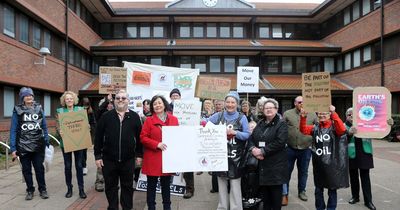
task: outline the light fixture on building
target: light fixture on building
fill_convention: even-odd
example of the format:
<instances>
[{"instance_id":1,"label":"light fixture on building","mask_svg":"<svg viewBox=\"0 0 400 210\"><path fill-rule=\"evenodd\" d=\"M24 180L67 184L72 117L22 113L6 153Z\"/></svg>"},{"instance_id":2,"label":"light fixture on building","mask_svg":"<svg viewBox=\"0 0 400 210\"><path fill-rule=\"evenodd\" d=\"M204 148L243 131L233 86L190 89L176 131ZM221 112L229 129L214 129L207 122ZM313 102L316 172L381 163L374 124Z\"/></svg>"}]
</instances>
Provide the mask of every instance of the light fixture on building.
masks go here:
<instances>
[{"instance_id":1,"label":"light fixture on building","mask_svg":"<svg viewBox=\"0 0 400 210\"><path fill-rule=\"evenodd\" d=\"M50 52L48 48L47 47L43 47L39 50L39 54L41 55L41 61L39 62L34 62L34 64L41 65L45 65L46 63L46 56L50 54Z\"/></svg>"}]
</instances>

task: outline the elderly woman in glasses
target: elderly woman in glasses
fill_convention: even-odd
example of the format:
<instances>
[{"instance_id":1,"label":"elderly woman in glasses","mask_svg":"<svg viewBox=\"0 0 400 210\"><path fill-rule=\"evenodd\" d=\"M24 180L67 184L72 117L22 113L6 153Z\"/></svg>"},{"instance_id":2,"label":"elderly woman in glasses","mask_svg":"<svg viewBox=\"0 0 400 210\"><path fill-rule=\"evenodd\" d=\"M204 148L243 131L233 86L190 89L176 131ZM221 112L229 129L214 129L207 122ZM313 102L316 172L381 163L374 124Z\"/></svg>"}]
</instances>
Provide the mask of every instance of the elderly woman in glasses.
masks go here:
<instances>
[{"instance_id":1,"label":"elderly woman in glasses","mask_svg":"<svg viewBox=\"0 0 400 210\"><path fill-rule=\"evenodd\" d=\"M313 167L315 190L315 205L317 210L324 210L322 209L332 210L336 209L337 203L337 189L343 187L348 187L348 180L341 182L335 182L336 177L335 177L330 174L333 170L335 172L335 176L340 176L348 172L342 171L342 172L335 168L330 167L326 165L326 160L330 158L330 153L329 148L325 148L323 142L330 142L339 141L342 135L345 134L346 130L342 121L335 111L335 108L332 104L329 108L329 112L318 112L317 114L319 122L314 125L306 125L307 117L307 113L303 108L301 109L300 126L300 132L306 135L311 135L313 144L312 153ZM324 188L327 188L329 197L327 205L325 204L324 197Z\"/></svg>"}]
</instances>

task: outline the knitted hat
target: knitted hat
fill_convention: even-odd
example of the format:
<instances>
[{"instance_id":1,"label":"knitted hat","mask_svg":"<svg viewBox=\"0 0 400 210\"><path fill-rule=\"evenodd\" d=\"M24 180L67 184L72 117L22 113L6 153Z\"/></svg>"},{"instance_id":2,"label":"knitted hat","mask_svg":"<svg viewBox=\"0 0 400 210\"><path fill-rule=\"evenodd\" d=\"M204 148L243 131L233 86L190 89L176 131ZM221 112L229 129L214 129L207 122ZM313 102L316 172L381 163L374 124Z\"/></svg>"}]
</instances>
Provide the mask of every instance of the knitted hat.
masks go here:
<instances>
[{"instance_id":1,"label":"knitted hat","mask_svg":"<svg viewBox=\"0 0 400 210\"><path fill-rule=\"evenodd\" d=\"M170 97L173 96L171 95L175 93L178 94L180 97L181 95L181 94L178 88L174 88L170 93Z\"/></svg>"},{"instance_id":2,"label":"knitted hat","mask_svg":"<svg viewBox=\"0 0 400 210\"><path fill-rule=\"evenodd\" d=\"M239 94L235 91L230 91L225 98L225 101L227 97L234 97L232 98L236 99L236 101L239 105L240 99Z\"/></svg>"},{"instance_id":3,"label":"knitted hat","mask_svg":"<svg viewBox=\"0 0 400 210\"><path fill-rule=\"evenodd\" d=\"M31 88L27 87L22 87L20 90L19 95L20 101L22 104L24 97L29 96L29 95L34 96L33 90Z\"/></svg>"}]
</instances>

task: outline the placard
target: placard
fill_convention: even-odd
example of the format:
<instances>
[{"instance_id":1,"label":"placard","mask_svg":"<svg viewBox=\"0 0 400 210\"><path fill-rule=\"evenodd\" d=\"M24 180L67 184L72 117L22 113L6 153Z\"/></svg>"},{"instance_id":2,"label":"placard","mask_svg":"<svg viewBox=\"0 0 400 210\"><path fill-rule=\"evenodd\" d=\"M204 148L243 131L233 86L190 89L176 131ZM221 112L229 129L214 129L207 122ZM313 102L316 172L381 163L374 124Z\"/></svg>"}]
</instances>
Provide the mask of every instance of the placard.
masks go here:
<instances>
[{"instance_id":1,"label":"placard","mask_svg":"<svg viewBox=\"0 0 400 210\"><path fill-rule=\"evenodd\" d=\"M242 93L240 92L254 93L258 93L259 91L259 67L237 66L237 92Z\"/></svg>"},{"instance_id":2,"label":"placard","mask_svg":"<svg viewBox=\"0 0 400 210\"><path fill-rule=\"evenodd\" d=\"M302 88L303 104L303 108L308 112L329 112L329 108L331 104L331 93L330 76L329 72L318 72L314 73L302 73Z\"/></svg>"},{"instance_id":3,"label":"placard","mask_svg":"<svg viewBox=\"0 0 400 210\"><path fill-rule=\"evenodd\" d=\"M359 138L382 138L389 134L391 127L387 123L387 119L391 118L391 93L387 88L383 87L356 87L353 92L353 124L357 129L357 133L354 135Z\"/></svg>"},{"instance_id":4,"label":"placard","mask_svg":"<svg viewBox=\"0 0 400 210\"><path fill-rule=\"evenodd\" d=\"M88 121L87 114L86 110L79 110L81 111L67 112L58 114L59 121L59 125L62 132L61 136L63 141L64 149L65 152L70 152L90 148L92 144L90 133L90 129Z\"/></svg>"},{"instance_id":5,"label":"placard","mask_svg":"<svg viewBox=\"0 0 400 210\"><path fill-rule=\"evenodd\" d=\"M162 127L163 141L168 147L162 154L162 165L163 173L187 172L202 171L228 171L227 141L226 138L226 125L210 125L205 127L199 126L166 126Z\"/></svg>"},{"instance_id":6,"label":"placard","mask_svg":"<svg viewBox=\"0 0 400 210\"><path fill-rule=\"evenodd\" d=\"M102 94L115 94L118 90L122 89L126 90L126 82L127 72L126 68L118 67L112 67L100 66L99 69L99 93Z\"/></svg>"},{"instance_id":7,"label":"placard","mask_svg":"<svg viewBox=\"0 0 400 210\"><path fill-rule=\"evenodd\" d=\"M219 77L215 77L199 76L198 81L196 88L195 96L200 98L207 99L217 99L224 100L226 96L230 90L231 86L231 81L232 80Z\"/></svg>"},{"instance_id":8,"label":"placard","mask_svg":"<svg viewBox=\"0 0 400 210\"><path fill-rule=\"evenodd\" d=\"M172 176L172 182L170 185L170 191L172 195L183 196L185 192L186 188L186 185L182 173L177 173L173 175ZM141 170L140 173L137 183L136 188L136 190L143 191L147 191L147 176L141 173L143 172ZM161 186L160 179L158 179L158 182L156 186L156 191L157 193L161 193Z\"/></svg>"},{"instance_id":9,"label":"placard","mask_svg":"<svg viewBox=\"0 0 400 210\"><path fill-rule=\"evenodd\" d=\"M191 126L195 126L200 125L201 107L201 102L197 100L175 100L174 103L173 115L178 118L179 125Z\"/></svg>"}]
</instances>

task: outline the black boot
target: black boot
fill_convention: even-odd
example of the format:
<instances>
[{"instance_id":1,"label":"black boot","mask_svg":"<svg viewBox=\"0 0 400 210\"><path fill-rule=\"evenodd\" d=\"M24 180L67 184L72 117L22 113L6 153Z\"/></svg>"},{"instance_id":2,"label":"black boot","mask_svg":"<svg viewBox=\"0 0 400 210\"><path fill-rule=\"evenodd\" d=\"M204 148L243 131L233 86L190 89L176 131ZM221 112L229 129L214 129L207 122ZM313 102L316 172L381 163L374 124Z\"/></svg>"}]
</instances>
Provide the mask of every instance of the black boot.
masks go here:
<instances>
[{"instance_id":1,"label":"black boot","mask_svg":"<svg viewBox=\"0 0 400 210\"><path fill-rule=\"evenodd\" d=\"M88 197L87 196L84 191L84 189L79 189L79 194L80 198L84 199Z\"/></svg>"},{"instance_id":2,"label":"black boot","mask_svg":"<svg viewBox=\"0 0 400 210\"><path fill-rule=\"evenodd\" d=\"M67 189L67 193L65 195L66 198L71 198L73 193L72 192L72 186L68 186Z\"/></svg>"}]
</instances>

